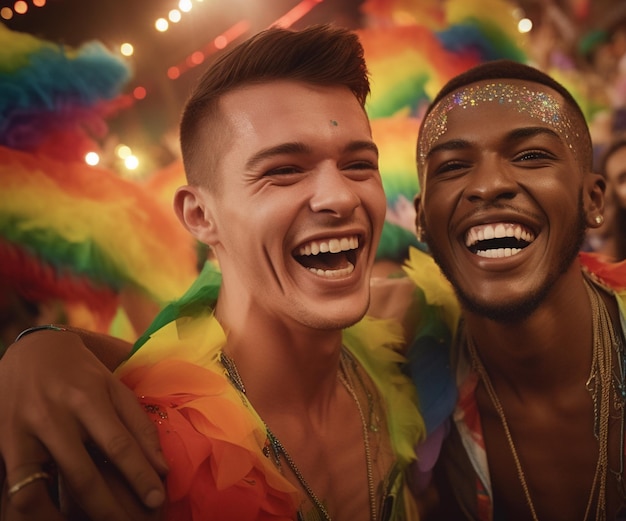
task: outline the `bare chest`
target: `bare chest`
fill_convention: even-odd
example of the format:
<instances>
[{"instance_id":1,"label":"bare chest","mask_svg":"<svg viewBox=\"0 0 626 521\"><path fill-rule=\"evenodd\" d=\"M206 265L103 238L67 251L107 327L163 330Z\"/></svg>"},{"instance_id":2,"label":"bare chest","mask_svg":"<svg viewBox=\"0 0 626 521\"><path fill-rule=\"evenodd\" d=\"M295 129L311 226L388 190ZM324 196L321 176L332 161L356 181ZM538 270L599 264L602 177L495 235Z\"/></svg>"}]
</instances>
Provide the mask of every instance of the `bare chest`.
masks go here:
<instances>
[{"instance_id":1,"label":"bare chest","mask_svg":"<svg viewBox=\"0 0 626 521\"><path fill-rule=\"evenodd\" d=\"M372 503L377 514L381 506L381 488L394 463L394 458L386 432L364 430L359 414L347 409L343 415L321 430L311 426L303 430L301 421L298 436L293 430L278 442L277 463L281 472L300 492L300 509L306 520L313 511L319 514L321 504L330 519L337 521L358 519L363 520L372 519ZM325 519L323 515L313 519Z\"/></svg>"},{"instance_id":2,"label":"bare chest","mask_svg":"<svg viewBox=\"0 0 626 521\"><path fill-rule=\"evenodd\" d=\"M595 433L593 405L586 390L582 390L577 398L562 407L547 407L532 403L509 408L507 412L508 433L492 404L485 397L479 398L485 441L493 490L496 516L512 521L533 519L529 504L529 496L538 519L553 521L595 519L598 501L606 505L607 519L613 519L623 502L619 477L622 463L622 417L618 410L614 410L609 423L607 448L602 455ZM608 465L605 484L598 484L602 479L601 465Z\"/></svg>"}]
</instances>

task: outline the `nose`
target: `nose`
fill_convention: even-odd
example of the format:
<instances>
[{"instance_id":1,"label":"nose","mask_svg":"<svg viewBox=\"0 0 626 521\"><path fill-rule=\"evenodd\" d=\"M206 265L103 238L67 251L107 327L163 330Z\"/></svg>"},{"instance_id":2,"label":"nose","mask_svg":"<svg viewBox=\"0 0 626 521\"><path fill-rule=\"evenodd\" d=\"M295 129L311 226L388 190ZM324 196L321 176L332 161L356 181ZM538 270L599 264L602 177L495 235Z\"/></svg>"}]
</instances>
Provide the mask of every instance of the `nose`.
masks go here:
<instances>
[{"instance_id":1,"label":"nose","mask_svg":"<svg viewBox=\"0 0 626 521\"><path fill-rule=\"evenodd\" d=\"M354 183L358 182L347 177L336 167L328 167L319 171L314 180L315 186L309 205L313 212L320 212L329 213L339 217L343 217L351 215L360 204L360 199L355 190Z\"/></svg>"},{"instance_id":2,"label":"nose","mask_svg":"<svg viewBox=\"0 0 626 521\"><path fill-rule=\"evenodd\" d=\"M506 161L500 160L494 157L485 157L476 163L470 175L466 176L467 184L465 191L465 197L472 202L478 202L482 201L489 202L504 199L508 200L514 198L518 191L519 187L509 165Z\"/></svg>"}]
</instances>

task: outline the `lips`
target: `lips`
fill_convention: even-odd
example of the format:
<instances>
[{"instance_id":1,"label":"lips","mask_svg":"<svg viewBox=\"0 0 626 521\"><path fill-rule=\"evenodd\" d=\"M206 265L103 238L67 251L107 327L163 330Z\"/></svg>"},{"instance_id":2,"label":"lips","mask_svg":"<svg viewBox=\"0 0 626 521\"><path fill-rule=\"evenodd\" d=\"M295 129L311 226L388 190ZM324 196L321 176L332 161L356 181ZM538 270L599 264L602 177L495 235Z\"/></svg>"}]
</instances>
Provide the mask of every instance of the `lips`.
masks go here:
<instances>
[{"instance_id":1,"label":"lips","mask_svg":"<svg viewBox=\"0 0 626 521\"><path fill-rule=\"evenodd\" d=\"M319 276L329 278L339 278L348 275L354 271L359 245L359 239L356 235L317 240L310 241L299 246L294 254L294 258L302 265L313 273Z\"/></svg>"},{"instance_id":2,"label":"lips","mask_svg":"<svg viewBox=\"0 0 626 521\"><path fill-rule=\"evenodd\" d=\"M471 227L465 234L465 244L471 252L481 257L494 258L501 258L513 256L519 253L535 240L535 233L527 227L518 223L501 222L475 226Z\"/></svg>"}]
</instances>

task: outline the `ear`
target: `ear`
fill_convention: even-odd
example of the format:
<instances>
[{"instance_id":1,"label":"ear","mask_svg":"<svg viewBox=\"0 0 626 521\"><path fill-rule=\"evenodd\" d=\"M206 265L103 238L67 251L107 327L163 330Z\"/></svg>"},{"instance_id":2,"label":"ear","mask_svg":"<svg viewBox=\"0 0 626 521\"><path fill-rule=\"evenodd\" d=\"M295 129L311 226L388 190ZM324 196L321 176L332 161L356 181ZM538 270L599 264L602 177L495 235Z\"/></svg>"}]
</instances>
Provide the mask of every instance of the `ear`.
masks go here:
<instances>
[{"instance_id":1,"label":"ear","mask_svg":"<svg viewBox=\"0 0 626 521\"><path fill-rule=\"evenodd\" d=\"M592 228L599 228L604 222L604 209L606 182L603 176L593 173L587 175L584 188L586 193L585 202L585 208L587 225Z\"/></svg>"},{"instance_id":2,"label":"ear","mask_svg":"<svg viewBox=\"0 0 626 521\"><path fill-rule=\"evenodd\" d=\"M424 218L422 208L422 197L420 192L414 198L413 202L416 213L415 223L416 233L417 237L420 242L424 242Z\"/></svg>"},{"instance_id":3,"label":"ear","mask_svg":"<svg viewBox=\"0 0 626 521\"><path fill-rule=\"evenodd\" d=\"M212 246L218 242L217 233L217 225L214 218L213 199L207 188L186 185L177 189L174 198L174 209L178 218L183 225L196 239L205 244Z\"/></svg>"}]
</instances>

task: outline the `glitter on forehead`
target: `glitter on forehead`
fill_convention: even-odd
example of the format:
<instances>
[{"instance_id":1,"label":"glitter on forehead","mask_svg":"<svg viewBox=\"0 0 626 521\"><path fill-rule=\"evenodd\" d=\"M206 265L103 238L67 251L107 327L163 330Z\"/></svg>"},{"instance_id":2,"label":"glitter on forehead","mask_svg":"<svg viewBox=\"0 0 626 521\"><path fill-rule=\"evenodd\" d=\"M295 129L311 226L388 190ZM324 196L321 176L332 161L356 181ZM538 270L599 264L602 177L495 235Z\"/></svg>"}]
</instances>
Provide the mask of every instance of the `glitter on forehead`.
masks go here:
<instances>
[{"instance_id":1,"label":"glitter on forehead","mask_svg":"<svg viewBox=\"0 0 626 521\"><path fill-rule=\"evenodd\" d=\"M579 137L574 125L565 112L564 108L555 97L546 92L531 90L527 86L497 83L492 83L484 85L472 85L453 93L442 100L429 114L422 130L418 154L419 164L421 171L428 153L437 140L447 131L448 113L455 108L469 109L486 102L495 102L503 105L508 104L513 106L521 113L526 113L532 117L551 125L556 132L561 136L570 149L577 153L571 139Z\"/></svg>"}]
</instances>

